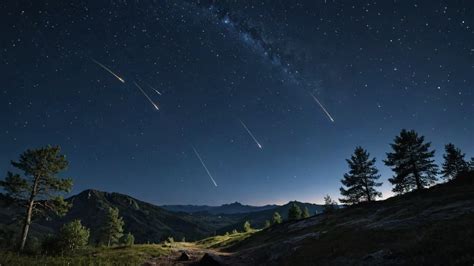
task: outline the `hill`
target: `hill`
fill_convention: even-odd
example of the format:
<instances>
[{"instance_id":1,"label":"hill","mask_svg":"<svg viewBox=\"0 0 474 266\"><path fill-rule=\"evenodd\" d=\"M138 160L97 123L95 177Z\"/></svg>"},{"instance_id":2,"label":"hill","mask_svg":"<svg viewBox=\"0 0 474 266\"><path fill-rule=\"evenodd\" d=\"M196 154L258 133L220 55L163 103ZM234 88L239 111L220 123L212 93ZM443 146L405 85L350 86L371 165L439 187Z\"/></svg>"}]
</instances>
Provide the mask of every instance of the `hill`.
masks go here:
<instances>
[{"instance_id":1,"label":"hill","mask_svg":"<svg viewBox=\"0 0 474 266\"><path fill-rule=\"evenodd\" d=\"M273 209L279 206L277 205L254 206L248 205L244 205L238 202L236 202L229 204L224 204L220 206L195 205L165 205L159 206L167 210L177 212L196 213L203 212L207 212L211 214L232 214L247 213L256 212Z\"/></svg>"},{"instance_id":2,"label":"hill","mask_svg":"<svg viewBox=\"0 0 474 266\"><path fill-rule=\"evenodd\" d=\"M275 210L281 211L282 216L286 216L289 204L283 206L269 205L259 207L239 204L239 203L225 204L221 206L202 206L178 207L183 205L176 205L172 207L165 208L141 201L130 196L118 193L111 193L89 189L67 199L73 205L65 217L39 220L32 224L31 237L41 238L48 234L54 234L65 223L79 218L85 226L91 229L91 243L97 242L100 234L100 229L104 222L109 207L118 208L125 222L124 232L131 232L135 237L137 243L156 243L162 241L171 236L175 239L198 240L218 233L240 229L246 220L251 220L253 227L263 227L265 220L269 220ZM0 194L0 239L8 239L18 232L20 225L17 218L24 212L16 205L8 205L8 198ZM312 213L320 209L319 205L297 203L308 207ZM208 208L204 212L203 208Z\"/></svg>"},{"instance_id":3,"label":"hill","mask_svg":"<svg viewBox=\"0 0 474 266\"><path fill-rule=\"evenodd\" d=\"M338 210L329 214L322 214L298 221L280 224L258 232L243 240L224 247L222 250L233 255L221 258L231 264L260 265L471 265L474 260L474 202L474 172L464 178L445 184L440 184L422 191L416 191L382 201L358 205Z\"/></svg>"},{"instance_id":4,"label":"hill","mask_svg":"<svg viewBox=\"0 0 474 266\"><path fill-rule=\"evenodd\" d=\"M39 237L56 232L62 224L79 218L85 226L91 229L91 239L93 243L97 241L109 207L118 208L121 215L125 222L124 232L131 232L135 237L137 243L157 243L171 236L178 240L185 238L191 240L195 240L203 238L213 234L218 229L235 223L239 221L238 217L215 215L207 213L203 214L198 214L178 213L169 211L149 203L144 202L123 194L105 192L94 190L86 190L65 200L72 203L72 207L64 217L56 217L52 219L45 219L36 221L32 227L32 236ZM11 206L7 204L8 199L4 195L0 199L0 222L4 239L6 234L17 231L19 224L13 220L21 213L17 205Z\"/></svg>"}]
</instances>

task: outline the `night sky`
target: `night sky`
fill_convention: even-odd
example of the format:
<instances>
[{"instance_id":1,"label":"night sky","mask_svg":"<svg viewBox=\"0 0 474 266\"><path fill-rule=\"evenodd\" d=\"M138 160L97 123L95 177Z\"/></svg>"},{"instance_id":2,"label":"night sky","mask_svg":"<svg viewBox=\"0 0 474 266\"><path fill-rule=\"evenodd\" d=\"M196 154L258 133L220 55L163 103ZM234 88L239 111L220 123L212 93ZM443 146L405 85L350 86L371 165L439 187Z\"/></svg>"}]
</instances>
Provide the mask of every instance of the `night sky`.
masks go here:
<instances>
[{"instance_id":1,"label":"night sky","mask_svg":"<svg viewBox=\"0 0 474 266\"><path fill-rule=\"evenodd\" d=\"M119 0L95 1L35 1L4 0L0 4L0 168L3 176L11 167L9 162L26 149L48 145L60 145L71 163L65 175L74 178L73 194L88 188L124 193L157 204L219 204L237 201L249 204L284 203L290 200L321 202L326 193L338 199L341 178L348 169L345 161L357 145L362 145L376 158L384 183L381 189L385 197L392 195L388 179L393 174L381 161L390 149L389 144L402 128L414 129L431 141L440 164L444 143L453 142L470 157L474 156L474 3L470 1L353 1L331 0L286 1L278 0L256 1Z\"/></svg>"}]
</instances>

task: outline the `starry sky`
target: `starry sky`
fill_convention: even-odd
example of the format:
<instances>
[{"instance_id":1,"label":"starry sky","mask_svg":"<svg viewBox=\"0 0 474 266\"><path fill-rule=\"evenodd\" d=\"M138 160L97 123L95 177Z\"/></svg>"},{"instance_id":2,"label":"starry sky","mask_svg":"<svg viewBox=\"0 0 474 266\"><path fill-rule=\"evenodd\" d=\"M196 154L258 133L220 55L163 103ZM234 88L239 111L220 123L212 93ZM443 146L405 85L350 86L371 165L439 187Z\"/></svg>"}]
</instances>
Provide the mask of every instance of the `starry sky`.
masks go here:
<instances>
[{"instance_id":1,"label":"starry sky","mask_svg":"<svg viewBox=\"0 0 474 266\"><path fill-rule=\"evenodd\" d=\"M156 204L219 204L237 201L249 204L283 203L294 200L320 203L326 194L338 199L341 178L348 169L345 161L357 145L362 145L376 158L384 183L381 189L385 197L390 196L391 187L387 180L393 174L381 161L389 150L389 144L402 128L414 129L432 142L440 164L444 143L453 142L470 156L474 156L474 3L470 1L368 1L312 0L303 1L261 0L206 1L186 0L26 1L7 0L0 3L0 169L3 174L12 169L8 163L26 149L52 144L61 146L71 164L65 175L74 178L73 194L88 188L125 193Z\"/></svg>"}]
</instances>

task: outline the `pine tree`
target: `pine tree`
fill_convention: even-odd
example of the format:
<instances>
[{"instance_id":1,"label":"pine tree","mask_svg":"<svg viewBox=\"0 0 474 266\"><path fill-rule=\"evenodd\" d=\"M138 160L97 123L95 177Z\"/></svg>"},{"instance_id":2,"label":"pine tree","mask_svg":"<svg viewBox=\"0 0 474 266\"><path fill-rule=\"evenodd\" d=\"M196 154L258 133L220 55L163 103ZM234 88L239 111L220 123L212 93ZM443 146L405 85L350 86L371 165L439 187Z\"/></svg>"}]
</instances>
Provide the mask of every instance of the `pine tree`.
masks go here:
<instances>
[{"instance_id":1,"label":"pine tree","mask_svg":"<svg viewBox=\"0 0 474 266\"><path fill-rule=\"evenodd\" d=\"M461 152L461 150L453 145L454 144L450 143L445 146L445 154L443 155L444 161L442 167L442 171L441 171L443 178L448 180L454 178L461 172L468 171L469 169L469 164L464 160L465 154Z\"/></svg>"},{"instance_id":2,"label":"pine tree","mask_svg":"<svg viewBox=\"0 0 474 266\"><path fill-rule=\"evenodd\" d=\"M369 153L361 147L357 147L350 159L346 160L350 169L349 173L344 174L344 177L341 181L346 188L342 187L340 189L341 195L345 198L339 199L341 203L350 204L355 204L364 201L373 201L377 197L381 197L381 193L374 188L382 185L383 184L375 181L381 177L378 174L378 170L375 166L376 158L370 159Z\"/></svg>"},{"instance_id":3,"label":"pine tree","mask_svg":"<svg viewBox=\"0 0 474 266\"><path fill-rule=\"evenodd\" d=\"M111 246L111 245L119 243L119 241L123 234L123 229L124 223L123 218L119 216L119 211L117 208L113 208L109 207L107 217L106 223L102 230L102 242L107 244L107 246Z\"/></svg>"},{"instance_id":4,"label":"pine tree","mask_svg":"<svg viewBox=\"0 0 474 266\"><path fill-rule=\"evenodd\" d=\"M324 203L325 201L323 212L326 213L330 213L334 211L336 209L337 203L334 201L332 199L329 195L326 195L324 198Z\"/></svg>"},{"instance_id":5,"label":"pine tree","mask_svg":"<svg viewBox=\"0 0 474 266\"><path fill-rule=\"evenodd\" d=\"M301 219L302 213L301 208L295 203L293 203L290 207L288 213L288 219L291 220L296 220Z\"/></svg>"},{"instance_id":6,"label":"pine tree","mask_svg":"<svg viewBox=\"0 0 474 266\"><path fill-rule=\"evenodd\" d=\"M280 214L278 212L274 212L272 219L273 224L278 224L282 223L282 218Z\"/></svg>"},{"instance_id":7,"label":"pine tree","mask_svg":"<svg viewBox=\"0 0 474 266\"><path fill-rule=\"evenodd\" d=\"M394 142L391 146L394 152L387 153L387 158L384 162L387 166L391 167L395 174L396 175L388 180L394 185L393 192L400 194L410 191L414 189L420 190L432 184L437 180L436 175L438 172L438 168L433 159L435 152L434 150L430 151L431 142L424 143L424 136L419 136L414 130L408 131L403 129L400 134L401 135L395 137Z\"/></svg>"},{"instance_id":8,"label":"pine tree","mask_svg":"<svg viewBox=\"0 0 474 266\"><path fill-rule=\"evenodd\" d=\"M310 217L310 213L308 207L305 206L302 213L302 218L306 218Z\"/></svg>"},{"instance_id":9,"label":"pine tree","mask_svg":"<svg viewBox=\"0 0 474 266\"><path fill-rule=\"evenodd\" d=\"M66 251L73 251L85 247L88 243L90 233L89 229L82 225L80 220L73 220L73 221L63 225L60 230L59 237L59 243L61 248Z\"/></svg>"},{"instance_id":10,"label":"pine tree","mask_svg":"<svg viewBox=\"0 0 474 266\"><path fill-rule=\"evenodd\" d=\"M470 171L474 171L474 157L472 157L470 163Z\"/></svg>"},{"instance_id":11,"label":"pine tree","mask_svg":"<svg viewBox=\"0 0 474 266\"><path fill-rule=\"evenodd\" d=\"M56 175L67 168L68 162L64 155L60 155L60 147L57 146L53 147L49 146L43 148L28 150L21 154L18 162L12 161L12 165L19 170L23 171L24 177L8 172L4 181L0 181L0 185L9 196L19 203L25 203L25 212L21 236L20 251L24 249L32 219L33 214L46 214L49 212L59 215L64 215L70 207L69 203L65 202L63 198L59 193L64 192L69 192L72 187L72 180L60 178Z\"/></svg>"}]
</instances>

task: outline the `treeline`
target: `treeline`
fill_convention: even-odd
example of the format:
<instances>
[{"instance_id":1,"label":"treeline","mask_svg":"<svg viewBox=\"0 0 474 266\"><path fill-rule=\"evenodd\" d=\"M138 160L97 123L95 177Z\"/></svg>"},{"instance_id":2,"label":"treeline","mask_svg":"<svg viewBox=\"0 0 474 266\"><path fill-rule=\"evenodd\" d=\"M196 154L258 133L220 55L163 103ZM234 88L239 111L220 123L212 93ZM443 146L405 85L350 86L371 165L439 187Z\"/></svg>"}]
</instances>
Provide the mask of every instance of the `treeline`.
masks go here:
<instances>
[{"instance_id":1,"label":"treeline","mask_svg":"<svg viewBox=\"0 0 474 266\"><path fill-rule=\"evenodd\" d=\"M65 156L61 154L61 148L48 146L43 148L28 150L21 154L18 161L12 161L12 166L24 174L8 172L6 178L0 182L9 200L24 208L24 213L21 218L21 233L19 238L14 236L8 240L14 244L10 247L24 251L26 246L30 227L34 218L47 217L51 215L64 216L71 207L71 203L65 201L62 194L71 190L73 183L71 178L62 178L57 176L68 168L68 162ZM40 243L32 243L28 246L36 252L41 251L47 253L61 253L68 252L82 248L89 244L90 230L81 224L81 220L75 220L62 226L58 234L49 236ZM100 229L100 238L99 245L107 246L120 245L134 245L134 236L130 233L124 234L123 230L124 222L117 209L109 208L105 222Z\"/></svg>"},{"instance_id":2,"label":"treeline","mask_svg":"<svg viewBox=\"0 0 474 266\"><path fill-rule=\"evenodd\" d=\"M447 181L455 178L464 172L474 171L474 157L469 162L465 160L465 155L461 150L451 143L445 145L444 161L439 169L434 160L435 150L431 149L431 142L426 142L424 136L421 136L413 130L408 131L403 129L390 145L392 150L386 154L387 158L382 162L394 172L394 176L387 180L393 185L392 191L399 195L414 190L421 190L436 183L439 175L443 180ZM345 204L351 205L363 202L368 202L373 201L377 198L382 196L381 192L376 189L382 185L382 182L377 182L380 177L378 169L375 166L376 158L372 158L367 150L359 146L355 150L350 159L346 160L349 167L349 172L345 174L341 182L343 186L339 189L342 197L339 201Z\"/></svg>"}]
</instances>

